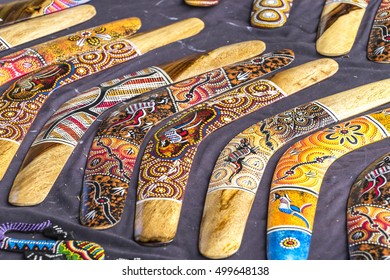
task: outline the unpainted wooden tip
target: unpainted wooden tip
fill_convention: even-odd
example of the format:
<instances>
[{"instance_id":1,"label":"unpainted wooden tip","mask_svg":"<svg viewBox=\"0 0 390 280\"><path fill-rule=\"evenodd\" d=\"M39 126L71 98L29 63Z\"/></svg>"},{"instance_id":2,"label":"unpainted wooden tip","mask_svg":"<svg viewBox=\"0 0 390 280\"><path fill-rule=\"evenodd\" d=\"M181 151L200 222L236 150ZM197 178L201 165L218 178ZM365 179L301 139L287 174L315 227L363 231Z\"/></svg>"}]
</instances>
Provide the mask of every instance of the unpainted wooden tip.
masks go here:
<instances>
[{"instance_id":1,"label":"unpainted wooden tip","mask_svg":"<svg viewBox=\"0 0 390 280\"><path fill-rule=\"evenodd\" d=\"M265 49L265 43L258 40L252 40L224 46L218 48L204 53L197 54L193 56L161 66L162 69L166 70L174 81L181 81L208 71L234 64L249 59L262 53Z\"/></svg>"},{"instance_id":2,"label":"unpainted wooden tip","mask_svg":"<svg viewBox=\"0 0 390 280\"><path fill-rule=\"evenodd\" d=\"M201 19L197 18L188 18L162 27L132 36L131 41L137 48L141 53L145 53L152 50L166 45L174 42L188 38L197 34L204 29L205 25Z\"/></svg>"},{"instance_id":3,"label":"unpainted wooden tip","mask_svg":"<svg viewBox=\"0 0 390 280\"><path fill-rule=\"evenodd\" d=\"M34 206L40 204L47 196L73 151L73 147L57 143L53 143L51 144L42 144L32 147L26 156L23 164L16 177L9 193L8 202L15 206Z\"/></svg>"},{"instance_id":4,"label":"unpainted wooden tip","mask_svg":"<svg viewBox=\"0 0 390 280\"><path fill-rule=\"evenodd\" d=\"M176 234L180 216L181 208L181 203L169 200L162 200L157 199L153 200L145 200L137 204L136 210L134 232L134 238L136 242L146 246L157 246L166 245L171 242L172 242Z\"/></svg>"},{"instance_id":5,"label":"unpainted wooden tip","mask_svg":"<svg viewBox=\"0 0 390 280\"><path fill-rule=\"evenodd\" d=\"M254 195L248 192L235 189L224 189L217 190L207 194L203 213L199 236L199 250L202 255L211 259L222 259L230 257L239 250L250 211L254 199Z\"/></svg>"},{"instance_id":6,"label":"unpainted wooden tip","mask_svg":"<svg viewBox=\"0 0 390 280\"><path fill-rule=\"evenodd\" d=\"M3 139L0 139L0 180L2 180L8 168L16 154L20 146L21 145L15 142Z\"/></svg>"},{"instance_id":7,"label":"unpainted wooden tip","mask_svg":"<svg viewBox=\"0 0 390 280\"><path fill-rule=\"evenodd\" d=\"M206 1L198 0L185 0L184 2L188 5L196 7L211 7L216 5L219 4L219 0L213 0L215 1L210 0Z\"/></svg>"}]
</instances>

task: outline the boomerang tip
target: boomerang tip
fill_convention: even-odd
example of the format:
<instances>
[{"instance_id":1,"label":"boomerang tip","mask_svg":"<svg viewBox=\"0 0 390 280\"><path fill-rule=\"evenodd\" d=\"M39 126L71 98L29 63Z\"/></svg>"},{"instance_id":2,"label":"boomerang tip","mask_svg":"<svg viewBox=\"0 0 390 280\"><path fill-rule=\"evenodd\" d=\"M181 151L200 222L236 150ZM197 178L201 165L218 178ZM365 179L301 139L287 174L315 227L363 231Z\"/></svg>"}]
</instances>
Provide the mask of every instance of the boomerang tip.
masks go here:
<instances>
[{"instance_id":1,"label":"boomerang tip","mask_svg":"<svg viewBox=\"0 0 390 280\"><path fill-rule=\"evenodd\" d=\"M52 188L66 163L73 151L73 147L68 146L55 143L44 143L31 147L26 156L22 166L16 176L8 198L9 203L15 206L32 206L37 205L44 201Z\"/></svg>"}]
</instances>

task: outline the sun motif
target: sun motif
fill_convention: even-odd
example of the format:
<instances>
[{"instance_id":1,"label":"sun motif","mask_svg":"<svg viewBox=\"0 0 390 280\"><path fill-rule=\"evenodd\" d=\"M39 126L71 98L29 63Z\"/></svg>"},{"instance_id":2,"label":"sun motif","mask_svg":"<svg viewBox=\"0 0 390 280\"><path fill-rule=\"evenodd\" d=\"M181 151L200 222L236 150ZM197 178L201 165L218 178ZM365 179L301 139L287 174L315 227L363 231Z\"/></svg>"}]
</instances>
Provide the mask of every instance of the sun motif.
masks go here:
<instances>
[{"instance_id":1,"label":"sun motif","mask_svg":"<svg viewBox=\"0 0 390 280\"><path fill-rule=\"evenodd\" d=\"M295 249L300 247L300 243L299 240L293 237L288 237L281 240L280 245L285 249Z\"/></svg>"}]
</instances>

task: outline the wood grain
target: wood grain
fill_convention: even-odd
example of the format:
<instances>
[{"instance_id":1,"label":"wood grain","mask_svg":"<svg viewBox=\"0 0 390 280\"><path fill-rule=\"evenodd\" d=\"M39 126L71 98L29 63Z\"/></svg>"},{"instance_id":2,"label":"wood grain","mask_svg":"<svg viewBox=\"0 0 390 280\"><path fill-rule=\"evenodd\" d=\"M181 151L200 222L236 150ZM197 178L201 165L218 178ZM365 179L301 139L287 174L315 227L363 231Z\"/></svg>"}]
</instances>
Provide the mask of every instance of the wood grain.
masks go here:
<instances>
[{"instance_id":1,"label":"wood grain","mask_svg":"<svg viewBox=\"0 0 390 280\"><path fill-rule=\"evenodd\" d=\"M187 38L195 35L201 31L204 27L204 22L197 18L188 18L169 25L164 27L158 28L154 30L147 32L147 35L145 34L134 35L131 39L132 43L137 46L137 48L141 53L145 53L152 50L166 45L178 40Z\"/></svg>"},{"instance_id":2,"label":"wood grain","mask_svg":"<svg viewBox=\"0 0 390 280\"><path fill-rule=\"evenodd\" d=\"M0 5L0 26L3 26L45 15L60 11L66 9L89 2L90 0L73 1L53 0L19 0Z\"/></svg>"},{"instance_id":3,"label":"wood grain","mask_svg":"<svg viewBox=\"0 0 390 280\"><path fill-rule=\"evenodd\" d=\"M386 103L386 102L390 102L389 95L390 83L390 79L383 80L358 87L320 99L317 101L329 108L337 117L340 120L346 119L356 114L370 110Z\"/></svg>"},{"instance_id":4,"label":"wood grain","mask_svg":"<svg viewBox=\"0 0 390 280\"><path fill-rule=\"evenodd\" d=\"M349 53L353 46L363 17L365 13L366 2L362 0L359 0L354 2L350 1L327 1L323 9L318 29L317 35L316 46L317 52L325 56L340 56Z\"/></svg>"},{"instance_id":5,"label":"wood grain","mask_svg":"<svg viewBox=\"0 0 390 280\"><path fill-rule=\"evenodd\" d=\"M68 160L76 146L69 143L60 143L60 139L40 143L39 135L29 150L12 186L9 196L9 202L14 205L21 206L29 206L39 204L45 199ZM264 42L260 41L248 41L224 46L205 53L197 54L163 65L157 67L163 70L171 78L171 82L178 82L211 70L217 68L232 64L251 57L263 52L265 48ZM121 98L116 97L116 102L108 102L113 106L122 100L129 99L137 95L130 89L138 87L134 82L134 79L129 79L128 85L124 82L118 84L113 82L111 87L104 86L107 82L103 83L100 87L94 90L102 93L115 90L116 87L127 87L126 92ZM72 106L79 108L84 107L88 105L86 96L92 91L88 90L75 98L70 100L58 109L54 116L58 114L65 108ZM154 89L145 85L139 90L135 93L139 94L145 91ZM49 119L48 123L55 122L55 117ZM138 73L130 73L130 77L136 77ZM44 134L46 125L45 125L40 134ZM83 99L84 103L80 103L79 98ZM78 137L82 138L83 133ZM94 110L95 114L99 110ZM92 102L96 99L95 95Z\"/></svg>"},{"instance_id":6,"label":"wood grain","mask_svg":"<svg viewBox=\"0 0 390 280\"><path fill-rule=\"evenodd\" d=\"M0 50L8 49L54 33L89 20L96 14L95 8L91 5L83 5L55 13L42 17L36 18L9 26L0 29Z\"/></svg>"}]
</instances>

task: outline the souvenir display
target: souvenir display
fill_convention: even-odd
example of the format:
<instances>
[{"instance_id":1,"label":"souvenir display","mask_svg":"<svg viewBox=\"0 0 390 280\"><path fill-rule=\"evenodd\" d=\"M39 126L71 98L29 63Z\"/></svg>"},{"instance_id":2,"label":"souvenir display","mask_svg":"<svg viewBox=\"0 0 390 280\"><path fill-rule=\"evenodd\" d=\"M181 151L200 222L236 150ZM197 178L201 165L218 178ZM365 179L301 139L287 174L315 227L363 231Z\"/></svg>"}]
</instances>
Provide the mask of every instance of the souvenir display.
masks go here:
<instances>
[{"instance_id":1,"label":"souvenir display","mask_svg":"<svg viewBox=\"0 0 390 280\"><path fill-rule=\"evenodd\" d=\"M390 63L390 30L389 32L390 24L390 4L389 0L382 0L375 17L374 22L372 26L368 43L368 59L375 62L382 63Z\"/></svg>"},{"instance_id":2,"label":"souvenir display","mask_svg":"<svg viewBox=\"0 0 390 280\"><path fill-rule=\"evenodd\" d=\"M283 155L276 166L269 197L267 235L268 259L307 259L309 252L316 209L321 186L326 172L333 162L344 155L366 145L377 142L389 136L390 122L390 110L386 109L325 128L308 136L292 145ZM377 82L378 86L368 88L389 95L390 79ZM338 112L332 108L329 112L333 113L333 116L338 116ZM337 109L347 111L344 104ZM367 95L369 91L366 87L363 94ZM349 97L359 95L359 90ZM355 98L354 105L359 102Z\"/></svg>"},{"instance_id":3,"label":"souvenir display","mask_svg":"<svg viewBox=\"0 0 390 280\"><path fill-rule=\"evenodd\" d=\"M356 260L386 260L390 259L390 245L389 234L390 224L389 191L390 159L390 155L387 154L382 156L369 165L359 176L352 185L348 199L347 222L348 241L350 258Z\"/></svg>"},{"instance_id":4,"label":"souvenir display","mask_svg":"<svg viewBox=\"0 0 390 280\"><path fill-rule=\"evenodd\" d=\"M128 100L141 94L157 88L163 87L167 88L169 84L180 81L219 67L252 57L264 51L266 45L261 41L247 41L226 46L204 53L193 55L165 65L150 67L101 84L100 86L89 89L63 104L46 123L35 140L28 152L21 168L15 179L9 195L9 202L14 205L23 206L29 206L41 203L45 198L80 140L95 120L104 112L122 101ZM55 163L49 159L56 158Z\"/></svg>"},{"instance_id":5,"label":"souvenir display","mask_svg":"<svg viewBox=\"0 0 390 280\"><path fill-rule=\"evenodd\" d=\"M34 40L57 32L86 21L95 16L96 12L95 8L90 5L82 5L69 10L62 11L42 17L37 18L4 27L0 29L0 52Z\"/></svg>"},{"instance_id":6,"label":"souvenir display","mask_svg":"<svg viewBox=\"0 0 390 280\"><path fill-rule=\"evenodd\" d=\"M135 33L141 26L141 22L139 18L132 17L111 22L87 29L62 37L55 39L30 47L24 49L0 58L0 86L22 76L44 67L58 60L68 60L73 56L82 52L94 50L111 41L119 39L125 36L129 36Z\"/></svg>"},{"instance_id":7,"label":"souvenir display","mask_svg":"<svg viewBox=\"0 0 390 280\"><path fill-rule=\"evenodd\" d=\"M293 1L294 0L254 0L252 9L251 18L251 26L259 28L275 28L283 26L287 21Z\"/></svg>"},{"instance_id":8,"label":"souvenir display","mask_svg":"<svg viewBox=\"0 0 390 280\"><path fill-rule=\"evenodd\" d=\"M90 0L25 0L19 0L0 5L0 27L6 25L25 20L41 16L46 15L76 6L84 4L90 2Z\"/></svg>"},{"instance_id":9,"label":"souvenir display","mask_svg":"<svg viewBox=\"0 0 390 280\"><path fill-rule=\"evenodd\" d=\"M218 129L261 108L271 104L285 97L293 94L333 75L337 70L337 63L330 59L320 59L300 65L277 74L269 80L258 80L254 82L244 84L237 89L215 97L184 111L155 132L145 148L140 166L137 194L137 199L134 236L138 242L154 244L166 244L174 239L177 229L190 171L194 157L198 147L205 138Z\"/></svg>"},{"instance_id":10,"label":"souvenir display","mask_svg":"<svg viewBox=\"0 0 390 280\"><path fill-rule=\"evenodd\" d=\"M125 208L125 203L128 191L128 187L142 142L146 134L154 125L178 112L194 106L198 103L220 94L236 94L240 92L237 88L242 84L272 72L290 64L294 59L293 52L288 49L255 57L246 61L217 69L172 85L166 88L162 88L148 93L123 104L105 118L99 127L91 146L85 171L81 201L81 224L98 229L104 229L116 225L120 220Z\"/></svg>"},{"instance_id":11,"label":"souvenir display","mask_svg":"<svg viewBox=\"0 0 390 280\"><path fill-rule=\"evenodd\" d=\"M202 21L196 18L189 18L152 31L146 32L136 37L131 38L127 37L105 44L96 50L85 52L73 57L67 61L59 61L23 77L11 85L0 97L0 177L3 177L9 165L42 106L51 93L61 87L96 73L132 59L157 48L173 42L195 35L203 29L204 25Z\"/></svg>"},{"instance_id":12,"label":"souvenir display","mask_svg":"<svg viewBox=\"0 0 390 280\"><path fill-rule=\"evenodd\" d=\"M335 122L363 112L390 101L388 86L390 81L384 81L363 86L332 95L297 107L268 118L247 128L232 139L222 151L217 161L211 176L205 203L200 232L200 252L205 256L211 258L226 258L235 253L240 247L247 221L253 202L269 160L277 151L292 140ZM351 100L352 95L355 99ZM349 106L345 106L347 102Z\"/></svg>"},{"instance_id":13,"label":"souvenir display","mask_svg":"<svg viewBox=\"0 0 390 280\"><path fill-rule=\"evenodd\" d=\"M322 13L318 28L316 46L317 52L325 56L341 56L349 53L352 48L354 43L369 0L326 0Z\"/></svg>"},{"instance_id":14,"label":"souvenir display","mask_svg":"<svg viewBox=\"0 0 390 280\"><path fill-rule=\"evenodd\" d=\"M84 241L74 240L73 234L65 231L57 225L52 224L50 220L45 221L45 222L33 224L27 223L4 223L0 225L0 249L12 252L23 253L25 258L31 260L103 260L105 256L104 249L98 244L88 241ZM32 233L41 233L46 237L52 238L52 240L22 239L6 236L6 234L11 232Z\"/></svg>"}]
</instances>

